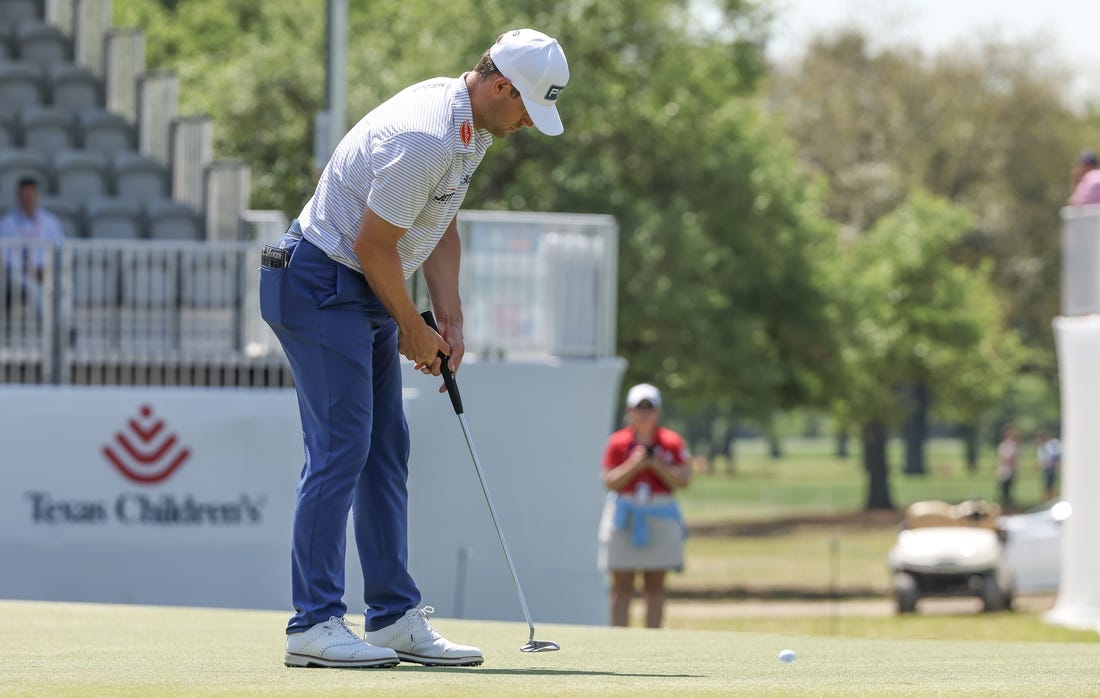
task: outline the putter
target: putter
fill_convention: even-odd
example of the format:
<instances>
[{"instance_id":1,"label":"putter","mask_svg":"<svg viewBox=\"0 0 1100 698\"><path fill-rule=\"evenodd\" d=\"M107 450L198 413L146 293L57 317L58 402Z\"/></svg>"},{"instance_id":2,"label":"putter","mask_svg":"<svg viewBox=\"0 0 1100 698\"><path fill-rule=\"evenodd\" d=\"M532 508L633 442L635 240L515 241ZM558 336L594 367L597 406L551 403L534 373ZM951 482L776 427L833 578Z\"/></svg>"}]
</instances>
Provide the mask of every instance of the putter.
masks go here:
<instances>
[{"instance_id":1,"label":"putter","mask_svg":"<svg viewBox=\"0 0 1100 698\"><path fill-rule=\"evenodd\" d=\"M501 546L517 593L522 610L530 631L528 642L519 648L523 652L543 652L560 650L560 645L550 641L538 641L534 639L535 630L522 588L501 527L498 520L490 493L475 449L470 431L465 418L461 398L455 377L447 365L448 357L440 353L442 361L442 376L454 410L459 419L466 442ZM432 310L428 310L420 315L434 331L439 332Z\"/></svg>"}]
</instances>

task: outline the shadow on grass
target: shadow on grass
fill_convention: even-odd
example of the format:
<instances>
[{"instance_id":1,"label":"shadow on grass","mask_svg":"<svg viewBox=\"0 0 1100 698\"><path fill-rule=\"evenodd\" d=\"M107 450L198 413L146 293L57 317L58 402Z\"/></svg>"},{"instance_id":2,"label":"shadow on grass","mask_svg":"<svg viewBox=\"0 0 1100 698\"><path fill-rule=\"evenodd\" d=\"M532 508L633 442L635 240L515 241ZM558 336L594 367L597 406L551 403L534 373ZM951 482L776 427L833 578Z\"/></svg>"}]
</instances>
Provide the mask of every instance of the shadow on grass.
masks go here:
<instances>
[{"instance_id":1,"label":"shadow on grass","mask_svg":"<svg viewBox=\"0 0 1100 698\"><path fill-rule=\"evenodd\" d=\"M400 671L435 673L443 672L447 673L464 672L484 674L530 676L601 676L639 678L705 678L705 676L690 674L642 673L627 673L608 671L593 671L562 669L486 669L475 667L449 667L401 666Z\"/></svg>"}]
</instances>

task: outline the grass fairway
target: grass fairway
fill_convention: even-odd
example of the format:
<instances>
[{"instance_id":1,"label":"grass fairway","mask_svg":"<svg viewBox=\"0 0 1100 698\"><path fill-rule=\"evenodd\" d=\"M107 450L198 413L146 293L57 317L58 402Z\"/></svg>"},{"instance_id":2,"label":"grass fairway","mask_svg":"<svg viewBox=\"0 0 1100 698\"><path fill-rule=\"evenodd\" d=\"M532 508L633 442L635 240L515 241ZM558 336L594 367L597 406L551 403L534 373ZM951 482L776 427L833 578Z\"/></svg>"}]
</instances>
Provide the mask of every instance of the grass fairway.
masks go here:
<instances>
[{"instance_id":1,"label":"grass fairway","mask_svg":"<svg viewBox=\"0 0 1100 698\"><path fill-rule=\"evenodd\" d=\"M463 669L427 668L409 664L386 670L318 670L283 668L281 631L287 614L272 612L4 601L0 606L7 630L0 640L0 695L72 696L345 695L473 696L670 695L921 695L1075 696L1100 694L1100 644L843 639L740 632L620 629L540 624L536 637L561 642L562 652L530 655L517 651L528 635L525 624L440 619L436 626L455 639L481 646L488 660L483 667ZM786 647L799 653L796 664L779 664L777 654Z\"/></svg>"},{"instance_id":2,"label":"grass fairway","mask_svg":"<svg viewBox=\"0 0 1100 698\"><path fill-rule=\"evenodd\" d=\"M769 458L765 442L760 439L737 441L737 460L732 464L720 459L715 461L715 474L698 474L688 488L678 493L686 520L691 524L770 519L817 514L860 511L865 504L867 480L858 451L847 458L835 457L830 439L784 439L784 456L779 459ZM902 473L901 441L893 438L890 443L890 488L894 504L900 509L915 501L930 499L942 499L954 502L974 497L996 501L995 454L987 448L975 472L966 470L960 443L954 440L936 439L927 441L926 454L927 475L907 476ZM1024 449L1015 495L1016 501L1022 509L1041 502L1041 484L1033 453L1033 443Z\"/></svg>"}]
</instances>

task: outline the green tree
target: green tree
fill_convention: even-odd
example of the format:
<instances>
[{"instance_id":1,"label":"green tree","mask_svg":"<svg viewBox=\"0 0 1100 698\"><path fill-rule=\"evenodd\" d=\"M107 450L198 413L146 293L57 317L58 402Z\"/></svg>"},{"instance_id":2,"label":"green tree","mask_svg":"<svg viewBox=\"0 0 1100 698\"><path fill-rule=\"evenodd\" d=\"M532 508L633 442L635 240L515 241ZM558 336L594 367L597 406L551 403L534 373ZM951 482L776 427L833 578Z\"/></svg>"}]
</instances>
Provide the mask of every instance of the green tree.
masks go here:
<instances>
[{"instance_id":1,"label":"green tree","mask_svg":"<svg viewBox=\"0 0 1100 698\"><path fill-rule=\"evenodd\" d=\"M149 68L174 71L179 78L181 112L210 115L214 123L214 147L217 157L239 158L250 165L252 172L252 207L279 209L294 216L309 196L314 179L313 162L313 116L322 106L324 78L324 13L313 9L307 11L297 0L241 0L229 3L200 0L117 0L113 4L115 25L140 27L146 36L146 61Z\"/></svg>"},{"instance_id":2,"label":"green tree","mask_svg":"<svg viewBox=\"0 0 1100 698\"><path fill-rule=\"evenodd\" d=\"M728 3L728 13L712 33L700 33L678 2L587 3L563 37L575 73L561 106L569 123L560 141L525 139L495 156L485 177L480 171L473 190L487 206L613 213L621 227L619 348L630 360L628 380L653 380L672 389L685 409L715 408L710 414L738 413L765 419L779 406L800 403L821 394L822 371L833 351L821 309L827 296L818 266L831 249L834 232L818 213L820 194L800 171L791 146L757 94L763 67L755 35L743 28L757 18L749 3Z\"/></svg>"},{"instance_id":3,"label":"green tree","mask_svg":"<svg viewBox=\"0 0 1100 698\"><path fill-rule=\"evenodd\" d=\"M829 294L821 285L820 260L831 252L833 229L819 214L820 193L800 171L791 146L757 94L766 66L761 51L768 17L757 2L730 0L712 3L709 24L700 24L693 4L675 0L641 0L634 2L473 0L463 3L351 3L349 15L349 123L407 84L437 75L456 75L469 68L499 32L515 26L534 26L560 38L570 60L572 77L559 103L567 131L555 140L533 133L515 135L488 155L471 184L465 207L476 208L611 213L620 224L619 349L630 360L629 380L648 379L668 387L687 410L706 405L766 419L776 407L822 398L823 370L835 352L821 310ZM248 161L254 174L253 205L297 213L313 183L311 122L323 95L323 12L304 12L297 0L246 0L228 5L215 0L115 0L116 22L141 25L149 34L149 65L178 71L183 104L214 117L217 153Z\"/></svg>"},{"instance_id":4,"label":"green tree","mask_svg":"<svg viewBox=\"0 0 1100 698\"><path fill-rule=\"evenodd\" d=\"M973 225L973 217L962 208L917 191L863 235L853 239L834 272L844 277L849 292L835 311L838 326L842 328L843 390L838 395L837 411L853 423L861 424L864 462L869 478L867 509L893 509L889 488L886 437L889 427L896 425L904 414L903 387L919 384L927 386L941 415L967 422L999 401L1020 358L1017 334L1003 325L1003 309L993 285L989 265L974 270L952 258L952 250Z\"/></svg>"},{"instance_id":5,"label":"green tree","mask_svg":"<svg viewBox=\"0 0 1100 698\"><path fill-rule=\"evenodd\" d=\"M1048 367L1053 345L1049 322L1058 309L1060 259L1058 209L1068 197L1068 171L1082 145L1082 120L1066 103L1067 74L1044 44L989 42L931 56L903 46L876 51L867 37L855 30L813 42L800 62L775 74L775 96L789 131L806 160L829 178L832 188L828 204L829 215L855 233L865 230L918 187L965 207L975 215L975 227L958 243L972 265L990 257L994 262L994 279L1009 301L1009 318L1029 346L1047 354L1033 359Z\"/></svg>"}]
</instances>

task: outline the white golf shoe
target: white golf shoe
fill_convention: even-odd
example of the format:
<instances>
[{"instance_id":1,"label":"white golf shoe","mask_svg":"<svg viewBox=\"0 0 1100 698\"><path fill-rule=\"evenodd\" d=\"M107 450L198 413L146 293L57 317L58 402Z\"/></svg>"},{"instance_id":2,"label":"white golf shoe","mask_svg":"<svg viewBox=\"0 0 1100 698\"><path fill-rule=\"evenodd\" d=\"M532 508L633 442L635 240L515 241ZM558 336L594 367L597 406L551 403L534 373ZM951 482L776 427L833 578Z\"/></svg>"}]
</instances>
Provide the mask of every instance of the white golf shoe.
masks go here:
<instances>
[{"instance_id":1,"label":"white golf shoe","mask_svg":"<svg viewBox=\"0 0 1100 698\"><path fill-rule=\"evenodd\" d=\"M455 644L449 641L436 631L429 621L428 616L434 612L434 608L426 606L419 609L411 609L402 617L389 626L376 631L366 631L365 636L366 641L378 647L392 648L402 661L413 662L428 666L480 666L484 661L481 651L474 647Z\"/></svg>"},{"instance_id":2,"label":"white golf shoe","mask_svg":"<svg viewBox=\"0 0 1100 698\"><path fill-rule=\"evenodd\" d=\"M332 617L327 621L315 624L305 632L287 634L287 649L284 660L285 665L289 667L377 668L395 667L399 662L398 656L392 649L374 646L361 639L349 626L344 618Z\"/></svg>"}]
</instances>

